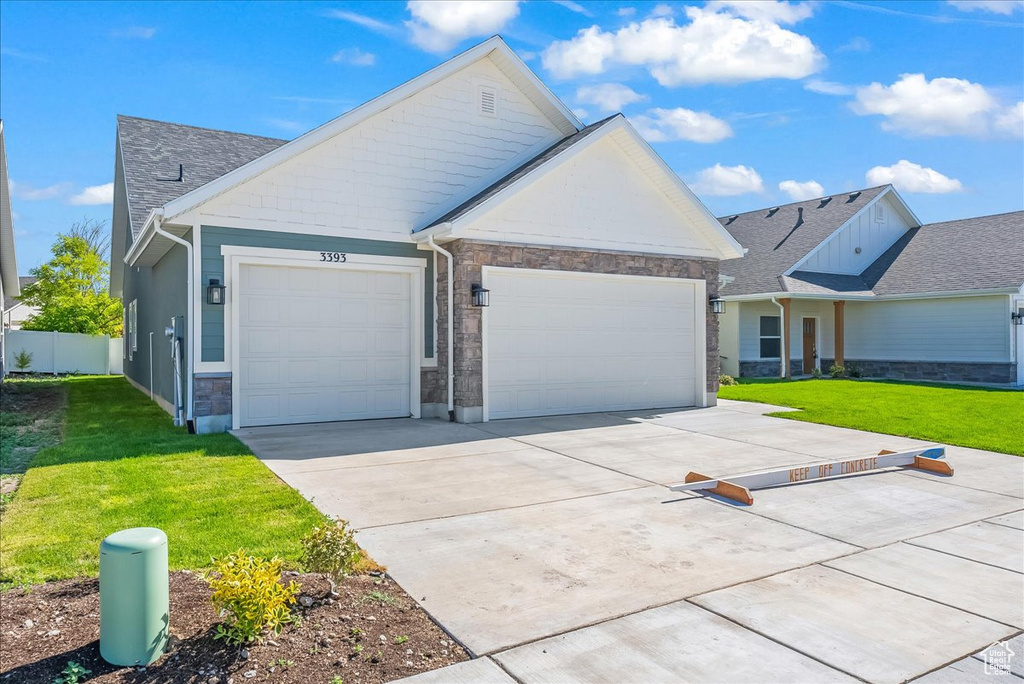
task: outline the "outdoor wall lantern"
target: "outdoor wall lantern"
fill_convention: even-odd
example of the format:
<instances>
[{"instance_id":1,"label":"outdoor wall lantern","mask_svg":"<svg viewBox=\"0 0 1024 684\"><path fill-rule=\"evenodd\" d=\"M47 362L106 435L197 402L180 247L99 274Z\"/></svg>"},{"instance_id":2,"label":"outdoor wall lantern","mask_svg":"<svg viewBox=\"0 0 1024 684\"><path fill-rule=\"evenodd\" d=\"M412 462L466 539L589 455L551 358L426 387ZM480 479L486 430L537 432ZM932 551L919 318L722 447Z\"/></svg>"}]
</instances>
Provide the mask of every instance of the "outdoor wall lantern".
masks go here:
<instances>
[{"instance_id":1,"label":"outdoor wall lantern","mask_svg":"<svg viewBox=\"0 0 1024 684\"><path fill-rule=\"evenodd\" d=\"M1024 325L1024 311L1020 311L1016 312L1011 312L1011 320L1014 325Z\"/></svg>"},{"instance_id":2,"label":"outdoor wall lantern","mask_svg":"<svg viewBox=\"0 0 1024 684\"><path fill-rule=\"evenodd\" d=\"M224 303L225 286L220 284L220 279L211 279L207 288L207 303L211 305L223 305Z\"/></svg>"},{"instance_id":3,"label":"outdoor wall lantern","mask_svg":"<svg viewBox=\"0 0 1024 684\"><path fill-rule=\"evenodd\" d=\"M726 307L726 301L719 297L710 297L709 302L711 307L712 313L717 314L724 314Z\"/></svg>"},{"instance_id":4,"label":"outdoor wall lantern","mask_svg":"<svg viewBox=\"0 0 1024 684\"><path fill-rule=\"evenodd\" d=\"M472 305L475 307L485 307L489 306L489 291L478 284L473 284L471 289L472 301Z\"/></svg>"}]
</instances>

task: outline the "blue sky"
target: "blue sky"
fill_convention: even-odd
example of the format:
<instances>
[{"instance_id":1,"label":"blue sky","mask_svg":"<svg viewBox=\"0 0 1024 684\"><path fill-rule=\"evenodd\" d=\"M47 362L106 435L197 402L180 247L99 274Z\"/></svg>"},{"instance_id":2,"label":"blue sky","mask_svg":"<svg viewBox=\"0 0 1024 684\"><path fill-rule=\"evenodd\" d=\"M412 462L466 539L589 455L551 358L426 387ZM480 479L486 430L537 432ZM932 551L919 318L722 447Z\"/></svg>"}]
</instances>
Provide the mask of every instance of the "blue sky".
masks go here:
<instances>
[{"instance_id":1,"label":"blue sky","mask_svg":"<svg viewBox=\"0 0 1024 684\"><path fill-rule=\"evenodd\" d=\"M84 216L110 221L109 184L113 179L115 118L118 113L290 139L401 83L497 31L586 123L621 109L717 216L892 181L925 222L1020 210L1024 202L1024 3L1015 1L734 3L729 0L696 3L582 2L485 3L178 3L0 2L0 114L4 121L21 272L46 260L54 235Z\"/></svg>"}]
</instances>

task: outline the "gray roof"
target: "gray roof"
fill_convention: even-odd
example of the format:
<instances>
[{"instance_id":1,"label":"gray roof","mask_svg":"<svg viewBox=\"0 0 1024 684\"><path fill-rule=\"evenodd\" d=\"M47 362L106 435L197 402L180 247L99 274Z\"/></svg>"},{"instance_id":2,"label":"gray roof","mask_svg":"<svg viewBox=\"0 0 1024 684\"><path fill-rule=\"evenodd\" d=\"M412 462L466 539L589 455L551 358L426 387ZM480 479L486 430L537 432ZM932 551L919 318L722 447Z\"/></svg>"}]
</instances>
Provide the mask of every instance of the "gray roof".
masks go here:
<instances>
[{"instance_id":1,"label":"gray roof","mask_svg":"<svg viewBox=\"0 0 1024 684\"><path fill-rule=\"evenodd\" d=\"M123 162L133 237L137 237L151 211L285 144L286 140L216 130L118 115L118 135ZM182 181L178 181L180 164Z\"/></svg>"},{"instance_id":2,"label":"gray roof","mask_svg":"<svg viewBox=\"0 0 1024 684\"><path fill-rule=\"evenodd\" d=\"M5 293L3 300L3 311L7 311L20 301L16 296L11 296ZM34 283L39 279L31 276L20 276L18 277L20 288L22 289L27 285Z\"/></svg>"},{"instance_id":3,"label":"gray roof","mask_svg":"<svg viewBox=\"0 0 1024 684\"><path fill-rule=\"evenodd\" d=\"M596 131L604 125L622 114L615 114L585 127L577 132L562 139L536 156L472 197L429 225L422 230L458 219L528 174L552 159L564 153Z\"/></svg>"},{"instance_id":4,"label":"gray roof","mask_svg":"<svg viewBox=\"0 0 1024 684\"><path fill-rule=\"evenodd\" d=\"M721 273L735 279L723 289L723 294L730 295L752 294L783 291L781 276L850 218L862 209L888 186L880 186L859 191L834 195L830 201L823 203L821 198L753 211L718 219L722 224L747 251L743 258L721 261Z\"/></svg>"},{"instance_id":5,"label":"gray roof","mask_svg":"<svg viewBox=\"0 0 1024 684\"><path fill-rule=\"evenodd\" d=\"M788 276L782 274L888 186L860 190L859 196L849 193L834 196L828 204L819 208L820 199L786 205L771 213L766 209L719 220L749 252L744 258L721 262L721 272L736 278L722 289L724 296L783 292L841 296L885 296L1020 288L1024 282L1024 211L930 224L908 230L903 236L859 275L849 275L795 271ZM797 227L795 219L802 215L804 222Z\"/></svg>"},{"instance_id":6,"label":"gray roof","mask_svg":"<svg viewBox=\"0 0 1024 684\"><path fill-rule=\"evenodd\" d=\"M1024 283L1024 211L1007 213L924 225L907 233L860 275L875 295L888 295L1020 288Z\"/></svg>"}]
</instances>

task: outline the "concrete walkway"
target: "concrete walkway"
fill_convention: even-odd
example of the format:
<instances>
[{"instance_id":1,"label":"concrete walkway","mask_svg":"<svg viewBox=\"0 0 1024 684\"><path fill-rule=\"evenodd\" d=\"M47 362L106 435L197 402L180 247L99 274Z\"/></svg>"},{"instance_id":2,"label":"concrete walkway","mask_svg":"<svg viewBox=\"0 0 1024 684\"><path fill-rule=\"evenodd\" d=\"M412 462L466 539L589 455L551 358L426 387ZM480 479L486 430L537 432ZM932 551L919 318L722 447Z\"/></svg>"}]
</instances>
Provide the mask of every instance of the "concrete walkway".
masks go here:
<instances>
[{"instance_id":1,"label":"concrete walkway","mask_svg":"<svg viewBox=\"0 0 1024 684\"><path fill-rule=\"evenodd\" d=\"M669 492L690 470L719 475L923 446L916 440L766 417L778 407L724 401L716 408L652 413L595 414L462 425L433 421L396 420L248 429L236 432L272 470L329 514L349 519L360 532L359 541L426 610L479 659L413 678L423 682L903 681L930 673L932 679L975 667L979 650L1024 630L1024 458L954 447L946 450L955 476L896 471L756 491L754 506L744 508L713 497Z\"/></svg>"}]
</instances>

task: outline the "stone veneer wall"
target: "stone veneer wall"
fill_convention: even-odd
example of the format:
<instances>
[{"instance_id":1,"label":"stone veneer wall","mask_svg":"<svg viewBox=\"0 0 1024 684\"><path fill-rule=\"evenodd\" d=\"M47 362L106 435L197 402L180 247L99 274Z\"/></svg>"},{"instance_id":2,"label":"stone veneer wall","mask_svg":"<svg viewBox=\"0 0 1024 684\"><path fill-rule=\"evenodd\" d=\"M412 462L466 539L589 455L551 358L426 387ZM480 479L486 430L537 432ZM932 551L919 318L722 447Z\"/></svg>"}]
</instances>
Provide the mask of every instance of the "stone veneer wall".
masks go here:
<instances>
[{"instance_id":1,"label":"stone veneer wall","mask_svg":"<svg viewBox=\"0 0 1024 684\"><path fill-rule=\"evenodd\" d=\"M916 380L930 380L946 382L973 382L999 384L1011 384L1016 382L1016 364L996 362L954 362L861 360L847 358L846 368L854 367L862 377Z\"/></svg>"},{"instance_id":2,"label":"stone veneer wall","mask_svg":"<svg viewBox=\"0 0 1024 684\"><path fill-rule=\"evenodd\" d=\"M706 280L708 295L716 295L718 290L718 261L710 259L693 259L644 254L562 249L543 246L518 245L466 240L460 240L445 246L454 256L455 362L455 400L457 420L471 422L482 418L483 393L482 312L471 304L471 285L482 282L482 266L492 266L661 277L675 277ZM443 371L447 363L446 336L446 259L439 257L437 271L438 317L438 373L430 394L423 392L425 404L431 398L438 403L446 402L446 375ZM708 308L706 340L707 391L713 394L717 392L719 372L718 321Z\"/></svg>"}]
</instances>

